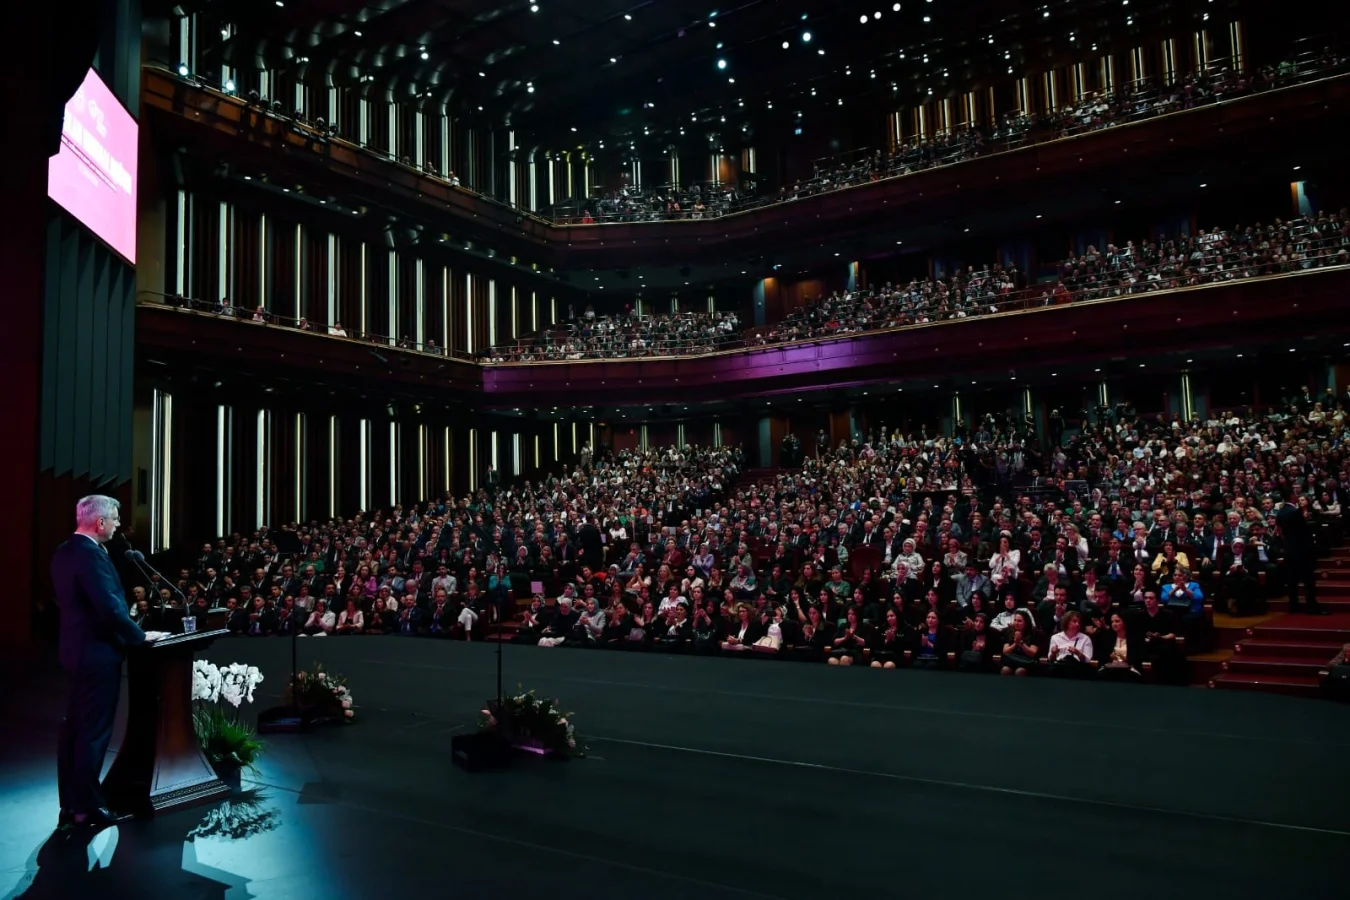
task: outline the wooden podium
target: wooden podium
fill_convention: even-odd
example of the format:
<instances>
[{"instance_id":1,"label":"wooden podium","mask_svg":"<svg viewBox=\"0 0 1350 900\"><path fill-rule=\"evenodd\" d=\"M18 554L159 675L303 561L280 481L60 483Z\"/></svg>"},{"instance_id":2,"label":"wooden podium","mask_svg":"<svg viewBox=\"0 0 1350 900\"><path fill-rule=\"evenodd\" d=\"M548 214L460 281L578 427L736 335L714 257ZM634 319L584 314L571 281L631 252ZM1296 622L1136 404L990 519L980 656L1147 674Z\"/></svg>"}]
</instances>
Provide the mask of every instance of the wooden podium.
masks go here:
<instances>
[{"instance_id":1,"label":"wooden podium","mask_svg":"<svg viewBox=\"0 0 1350 900\"><path fill-rule=\"evenodd\" d=\"M102 784L111 808L142 815L211 801L229 795L232 789L218 778L200 748L194 730L192 712L192 670L194 657L228 631L221 629L168 636L128 655L128 715L124 737L114 762Z\"/></svg>"}]
</instances>

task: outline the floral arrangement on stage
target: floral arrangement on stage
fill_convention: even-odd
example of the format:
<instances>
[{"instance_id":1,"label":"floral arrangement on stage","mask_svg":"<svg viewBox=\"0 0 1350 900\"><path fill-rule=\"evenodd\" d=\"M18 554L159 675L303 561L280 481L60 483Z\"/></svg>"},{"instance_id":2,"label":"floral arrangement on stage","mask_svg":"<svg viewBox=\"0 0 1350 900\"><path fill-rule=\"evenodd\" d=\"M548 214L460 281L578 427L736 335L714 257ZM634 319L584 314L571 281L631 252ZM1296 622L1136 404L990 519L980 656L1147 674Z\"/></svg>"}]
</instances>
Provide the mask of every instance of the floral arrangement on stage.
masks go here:
<instances>
[{"instance_id":1,"label":"floral arrangement on stage","mask_svg":"<svg viewBox=\"0 0 1350 900\"><path fill-rule=\"evenodd\" d=\"M480 730L498 734L514 747L543 755L564 758L584 755L585 748L578 739L574 727L569 720L570 713L562 712L558 700L538 697L533 690L503 697L499 708L496 700L492 700L480 712L479 722Z\"/></svg>"},{"instance_id":2,"label":"floral arrangement on stage","mask_svg":"<svg viewBox=\"0 0 1350 900\"><path fill-rule=\"evenodd\" d=\"M194 729L200 745L209 762L219 775L236 776L242 768L252 769L264 749L253 728L242 722L226 706L238 709L244 702L253 703L255 688L265 679L257 668L237 663L222 667L203 660L198 660L193 663L191 695L194 707L193 712Z\"/></svg>"},{"instance_id":3,"label":"floral arrangement on stage","mask_svg":"<svg viewBox=\"0 0 1350 900\"><path fill-rule=\"evenodd\" d=\"M309 721L334 721L351 722L355 715L354 703L345 677L325 671L321 663L315 663L312 670L302 670L296 673L295 680L288 688L285 702L297 704Z\"/></svg>"}]
</instances>

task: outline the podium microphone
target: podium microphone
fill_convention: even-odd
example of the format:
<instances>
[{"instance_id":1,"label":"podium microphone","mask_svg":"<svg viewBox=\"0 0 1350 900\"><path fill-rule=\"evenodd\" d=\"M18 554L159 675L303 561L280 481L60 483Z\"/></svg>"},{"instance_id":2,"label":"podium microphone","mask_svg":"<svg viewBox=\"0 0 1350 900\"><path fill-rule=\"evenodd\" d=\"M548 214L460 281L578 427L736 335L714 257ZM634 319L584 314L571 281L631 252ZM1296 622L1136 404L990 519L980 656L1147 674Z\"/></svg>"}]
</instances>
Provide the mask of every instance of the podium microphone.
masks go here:
<instances>
[{"instance_id":1,"label":"podium microphone","mask_svg":"<svg viewBox=\"0 0 1350 900\"><path fill-rule=\"evenodd\" d=\"M130 546L124 553L124 557L138 567L147 578L153 586L155 581L149 576L158 576L162 584L178 596L186 612L188 606L186 597L178 586L165 577L150 564L143 553ZM160 607L163 612L163 600L161 594Z\"/></svg>"}]
</instances>

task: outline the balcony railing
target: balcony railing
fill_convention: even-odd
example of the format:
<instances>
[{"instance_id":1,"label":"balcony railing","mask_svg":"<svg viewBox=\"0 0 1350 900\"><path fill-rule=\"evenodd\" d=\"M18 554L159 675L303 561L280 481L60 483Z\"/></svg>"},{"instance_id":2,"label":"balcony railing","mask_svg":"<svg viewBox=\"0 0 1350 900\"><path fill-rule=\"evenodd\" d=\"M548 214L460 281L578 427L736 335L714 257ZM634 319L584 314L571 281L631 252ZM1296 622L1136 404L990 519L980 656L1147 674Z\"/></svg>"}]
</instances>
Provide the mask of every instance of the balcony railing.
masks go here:
<instances>
[{"instance_id":1,"label":"balcony railing","mask_svg":"<svg viewBox=\"0 0 1350 900\"><path fill-rule=\"evenodd\" d=\"M430 163L419 166L408 160L344 138L335 126L294 117L278 102L256 104L263 113L304 131L316 140L338 142L354 151L403 168L539 222L552 225L581 226L643 222L690 221L741 214L775 204L787 203L811 196L909 176L913 174L1108 128L1133 124L1205 106L1237 101L1253 94L1327 78L1350 70L1350 56L1340 49L1299 51L1282 63L1263 66L1255 73L1238 72L1227 59L1212 60L1199 75L1177 73L1174 83L1162 86L1148 79L1127 85L1112 93L1089 94L1071 106L1037 119L1021 114L1008 115L993 131L964 127L933 135L930 139L908 142L891 154L872 153L864 164L845 159L771 196L742 196L737 189L710 184L711 196L700 189L698 197L673 185L613 200L623 207L606 213L603 199L586 202L602 204L600 211L561 206L548 216L462 185L452 173L441 173ZM246 101L202 76L184 77L167 67L159 69L163 74L242 104Z\"/></svg>"},{"instance_id":2,"label":"balcony railing","mask_svg":"<svg viewBox=\"0 0 1350 900\"><path fill-rule=\"evenodd\" d=\"M591 209L557 208L550 221L560 225L590 225L697 220L727 216L824 193L891 180L984 157L1240 99L1269 90L1288 87L1343 73L1350 68L1350 55L1328 49L1301 52L1278 65L1265 66L1257 73L1238 72L1227 58L1212 60L1200 75L1179 75L1173 83L1160 86L1152 77L1126 83L1113 92L1091 92L1072 105L1034 119L1022 112L1005 115L998 128L988 131L967 125L938 133L927 139L911 139L888 155L876 150L859 160L857 151L820 166L812 177L784 187L774 196L748 197L733 187L715 184L701 185L699 191L668 185L594 200Z\"/></svg>"}]
</instances>

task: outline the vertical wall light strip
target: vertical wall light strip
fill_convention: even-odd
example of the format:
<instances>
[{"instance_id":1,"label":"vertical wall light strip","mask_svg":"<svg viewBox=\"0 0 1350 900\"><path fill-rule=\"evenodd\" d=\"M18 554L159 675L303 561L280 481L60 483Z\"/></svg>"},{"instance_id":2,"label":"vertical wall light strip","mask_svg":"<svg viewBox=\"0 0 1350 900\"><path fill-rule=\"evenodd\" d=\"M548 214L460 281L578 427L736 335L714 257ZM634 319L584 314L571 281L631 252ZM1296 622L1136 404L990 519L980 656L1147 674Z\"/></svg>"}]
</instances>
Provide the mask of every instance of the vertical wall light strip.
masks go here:
<instances>
[{"instance_id":1,"label":"vertical wall light strip","mask_svg":"<svg viewBox=\"0 0 1350 900\"><path fill-rule=\"evenodd\" d=\"M330 87L328 91L327 119L330 126L337 126L339 123L340 101L338 89L335 87Z\"/></svg>"},{"instance_id":2,"label":"vertical wall light strip","mask_svg":"<svg viewBox=\"0 0 1350 900\"><path fill-rule=\"evenodd\" d=\"M541 441L540 436L536 433L533 440L534 448L534 469L539 470L541 463Z\"/></svg>"},{"instance_id":3,"label":"vertical wall light strip","mask_svg":"<svg viewBox=\"0 0 1350 900\"><path fill-rule=\"evenodd\" d=\"M518 206L518 192L517 181L520 168L516 153L515 130L507 130L507 157L510 162L509 171L507 180L508 202L513 207Z\"/></svg>"},{"instance_id":4,"label":"vertical wall light strip","mask_svg":"<svg viewBox=\"0 0 1350 900\"><path fill-rule=\"evenodd\" d=\"M393 347L398 341L398 334L401 330L398 318L398 256L396 250L390 250L388 265L388 344Z\"/></svg>"},{"instance_id":5,"label":"vertical wall light strip","mask_svg":"<svg viewBox=\"0 0 1350 900\"><path fill-rule=\"evenodd\" d=\"M337 415L329 415L328 444L328 518L336 517L336 506L337 432Z\"/></svg>"},{"instance_id":6,"label":"vertical wall light strip","mask_svg":"<svg viewBox=\"0 0 1350 900\"><path fill-rule=\"evenodd\" d=\"M515 432L512 436L512 475L518 477L522 471L521 434Z\"/></svg>"},{"instance_id":7,"label":"vertical wall light strip","mask_svg":"<svg viewBox=\"0 0 1350 900\"><path fill-rule=\"evenodd\" d=\"M418 423L418 445L417 449L418 463L418 489L416 501L420 503L427 498L426 483L426 456L427 436L425 424Z\"/></svg>"},{"instance_id":8,"label":"vertical wall light strip","mask_svg":"<svg viewBox=\"0 0 1350 900\"><path fill-rule=\"evenodd\" d=\"M389 425L389 452L390 456L389 485L389 503L391 507L397 504L400 496L399 489L400 460L398 436L398 421L390 420Z\"/></svg>"},{"instance_id":9,"label":"vertical wall light strip","mask_svg":"<svg viewBox=\"0 0 1350 900\"><path fill-rule=\"evenodd\" d=\"M369 419L361 419L359 425L359 481L360 507L363 512L371 509L370 494L369 468L370 456L370 439L372 424Z\"/></svg>"},{"instance_id":10,"label":"vertical wall light strip","mask_svg":"<svg viewBox=\"0 0 1350 900\"><path fill-rule=\"evenodd\" d=\"M369 141L369 109L370 101L362 97L358 102L358 126L357 135L358 143L362 146L368 145Z\"/></svg>"},{"instance_id":11,"label":"vertical wall light strip","mask_svg":"<svg viewBox=\"0 0 1350 900\"><path fill-rule=\"evenodd\" d=\"M229 272L230 212L228 203L220 202L218 206L218 280L216 296L213 300L226 298L229 294L228 283Z\"/></svg>"},{"instance_id":12,"label":"vertical wall light strip","mask_svg":"<svg viewBox=\"0 0 1350 900\"><path fill-rule=\"evenodd\" d=\"M420 168L426 163L425 143L425 114L419 109L414 115L414 162Z\"/></svg>"},{"instance_id":13,"label":"vertical wall light strip","mask_svg":"<svg viewBox=\"0 0 1350 900\"><path fill-rule=\"evenodd\" d=\"M550 157L546 155L547 171L547 190L548 204L551 208L556 202L555 189L555 161Z\"/></svg>"},{"instance_id":14,"label":"vertical wall light strip","mask_svg":"<svg viewBox=\"0 0 1350 900\"><path fill-rule=\"evenodd\" d=\"M537 172L536 153L532 150L529 154L527 167L528 179L527 187L528 191L527 204L528 209L532 211L536 211L538 194L537 187Z\"/></svg>"},{"instance_id":15,"label":"vertical wall light strip","mask_svg":"<svg viewBox=\"0 0 1350 900\"><path fill-rule=\"evenodd\" d=\"M558 322L558 314L556 297L550 297L550 324L555 326Z\"/></svg>"},{"instance_id":16,"label":"vertical wall light strip","mask_svg":"<svg viewBox=\"0 0 1350 900\"><path fill-rule=\"evenodd\" d=\"M450 171L451 148L450 143L450 124L448 115L440 115L440 159L439 170L442 175L448 178Z\"/></svg>"},{"instance_id":17,"label":"vertical wall light strip","mask_svg":"<svg viewBox=\"0 0 1350 900\"><path fill-rule=\"evenodd\" d=\"M511 339L514 340L518 337L518 301L519 297L517 287L513 284L510 289L511 329Z\"/></svg>"},{"instance_id":18,"label":"vertical wall light strip","mask_svg":"<svg viewBox=\"0 0 1350 900\"><path fill-rule=\"evenodd\" d=\"M469 458L468 475L468 480L469 490L473 491L477 489L477 456L478 430L474 428L469 430L468 454Z\"/></svg>"},{"instance_id":19,"label":"vertical wall light strip","mask_svg":"<svg viewBox=\"0 0 1350 900\"><path fill-rule=\"evenodd\" d=\"M648 426L644 423L640 428L640 446L643 451L649 450L648 439Z\"/></svg>"},{"instance_id":20,"label":"vertical wall light strip","mask_svg":"<svg viewBox=\"0 0 1350 900\"><path fill-rule=\"evenodd\" d=\"M227 408L223 405L217 405L217 416L216 517L216 535L223 536L228 534L226 511L228 458L227 425Z\"/></svg>"},{"instance_id":21,"label":"vertical wall light strip","mask_svg":"<svg viewBox=\"0 0 1350 900\"><path fill-rule=\"evenodd\" d=\"M1183 372L1181 378L1181 415L1183 421L1189 421L1193 415L1193 401L1190 377L1188 372Z\"/></svg>"},{"instance_id":22,"label":"vertical wall light strip","mask_svg":"<svg viewBox=\"0 0 1350 900\"><path fill-rule=\"evenodd\" d=\"M442 298L442 333L443 339L442 344L443 352L448 354L451 350L450 341L450 321L451 315L450 292L450 271L448 267L443 267L441 292Z\"/></svg>"},{"instance_id":23,"label":"vertical wall light strip","mask_svg":"<svg viewBox=\"0 0 1350 900\"><path fill-rule=\"evenodd\" d=\"M1245 72L1245 30L1242 21L1235 21L1229 24L1229 33L1231 53L1231 67L1235 72Z\"/></svg>"},{"instance_id":24,"label":"vertical wall light strip","mask_svg":"<svg viewBox=\"0 0 1350 900\"><path fill-rule=\"evenodd\" d=\"M685 446L685 425L681 423L677 425L676 444L677 446L681 447Z\"/></svg>"},{"instance_id":25,"label":"vertical wall light strip","mask_svg":"<svg viewBox=\"0 0 1350 900\"><path fill-rule=\"evenodd\" d=\"M162 413L160 418L162 429L160 440L160 461L161 483L160 510L160 532L157 550L162 551L170 548L171 522L171 503L173 476L172 468L173 460L172 447L173 425L173 394L161 391Z\"/></svg>"},{"instance_id":26,"label":"vertical wall light strip","mask_svg":"<svg viewBox=\"0 0 1350 900\"><path fill-rule=\"evenodd\" d=\"M488 279L488 347L497 345L497 312L496 279Z\"/></svg>"},{"instance_id":27,"label":"vertical wall light strip","mask_svg":"<svg viewBox=\"0 0 1350 900\"><path fill-rule=\"evenodd\" d=\"M304 267L303 248L303 234L302 225L297 223L295 230L295 241L294 248L295 252L294 279L294 319L305 318L305 313L302 288Z\"/></svg>"},{"instance_id":28,"label":"vertical wall light strip","mask_svg":"<svg viewBox=\"0 0 1350 900\"><path fill-rule=\"evenodd\" d=\"M268 422L269 414L267 410L257 411L254 469L255 467L255 515L254 528L262 528L266 522L267 506L267 478L269 469L267 457L268 441Z\"/></svg>"},{"instance_id":29,"label":"vertical wall light strip","mask_svg":"<svg viewBox=\"0 0 1350 900\"><path fill-rule=\"evenodd\" d=\"M593 451L593 454L597 446L595 432L595 424L593 421L588 424L588 442Z\"/></svg>"},{"instance_id":30,"label":"vertical wall light strip","mask_svg":"<svg viewBox=\"0 0 1350 900\"><path fill-rule=\"evenodd\" d=\"M302 82L297 82L294 87L294 102L293 111L298 111L304 114L309 111L306 105L307 99L307 92L305 86Z\"/></svg>"},{"instance_id":31,"label":"vertical wall light strip","mask_svg":"<svg viewBox=\"0 0 1350 900\"><path fill-rule=\"evenodd\" d=\"M714 447L720 448L722 445L722 431L720 422L714 422L713 427L713 439Z\"/></svg>"},{"instance_id":32,"label":"vertical wall light strip","mask_svg":"<svg viewBox=\"0 0 1350 900\"><path fill-rule=\"evenodd\" d=\"M175 253L176 265L176 293L180 296L186 297L188 280L187 263L188 243L187 239L188 229L188 197L186 192L178 189L177 194L176 239Z\"/></svg>"},{"instance_id":33,"label":"vertical wall light strip","mask_svg":"<svg viewBox=\"0 0 1350 900\"><path fill-rule=\"evenodd\" d=\"M184 15L178 18L178 59L189 64L189 67L195 69L194 62L194 45L191 25L192 17Z\"/></svg>"},{"instance_id":34,"label":"vertical wall light strip","mask_svg":"<svg viewBox=\"0 0 1350 900\"><path fill-rule=\"evenodd\" d=\"M367 313L368 301L367 264L367 246L363 241L360 248L359 280L360 288L359 296L360 320L360 337L364 339L368 331L368 317ZM363 504L362 509L366 508Z\"/></svg>"},{"instance_id":35,"label":"vertical wall light strip","mask_svg":"<svg viewBox=\"0 0 1350 900\"><path fill-rule=\"evenodd\" d=\"M448 495L452 489L451 458L451 451L452 435L450 427L446 426L444 429L444 490Z\"/></svg>"},{"instance_id":36,"label":"vertical wall light strip","mask_svg":"<svg viewBox=\"0 0 1350 900\"><path fill-rule=\"evenodd\" d=\"M560 461L560 450L559 423L555 421L553 425L553 461L556 463Z\"/></svg>"},{"instance_id":37,"label":"vertical wall light strip","mask_svg":"<svg viewBox=\"0 0 1350 900\"><path fill-rule=\"evenodd\" d=\"M258 269L259 279L259 286L258 305L268 310L273 308L269 296L267 275L268 271L268 238L267 217L265 213L259 216L259 249L258 253L259 263Z\"/></svg>"},{"instance_id":38,"label":"vertical wall light strip","mask_svg":"<svg viewBox=\"0 0 1350 900\"><path fill-rule=\"evenodd\" d=\"M425 269L423 259L417 258L415 265L415 300L414 347L419 350L424 349L426 343L425 326Z\"/></svg>"},{"instance_id":39,"label":"vertical wall light strip","mask_svg":"<svg viewBox=\"0 0 1350 900\"><path fill-rule=\"evenodd\" d=\"M500 474L501 467L499 457L499 432L494 429L490 434L490 451L489 466Z\"/></svg>"},{"instance_id":40,"label":"vertical wall light strip","mask_svg":"<svg viewBox=\"0 0 1350 900\"><path fill-rule=\"evenodd\" d=\"M465 299L466 317L466 351L471 354L474 352L474 305L473 301L474 285L474 278L472 274L466 274L466 295Z\"/></svg>"},{"instance_id":41,"label":"vertical wall light strip","mask_svg":"<svg viewBox=\"0 0 1350 900\"><path fill-rule=\"evenodd\" d=\"M537 292L531 290L530 309L531 332L537 332L539 327L538 320L538 301Z\"/></svg>"},{"instance_id":42,"label":"vertical wall light strip","mask_svg":"<svg viewBox=\"0 0 1350 900\"><path fill-rule=\"evenodd\" d=\"M304 489L305 485L304 468L305 452L305 418L303 413L295 413L295 476L294 480L295 498L294 505L295 519L297 523L305 521Z\"/></svg>"},{"instance_id":43,"label":"vertical wall light strip","mask_svg":"<svg viewBox=\"0 0 1350 900\"><path fill-rule=\"evenodd\" d=\"M571 424L571 451L574 456L578 453L578 431L577 424L574 420Z\"/></svg>"},{"instance_id":44,"label":"vertical wall light strip","mask_svg":"<svg viewBox=\"0 0 1350 900\"><path fill-rule=\"evenodd\" d=\"M327 238L326 263L327 300L326 325L332 328L338 321L338 259L339 255L338 238L335 234L330 233Z\"/></svg>"},{"instance_id":45,"label":"vertical wall light strip","mask_svg":"<svg viewBox=\"0 0 1350 900\"><path fill-rule=\"evenodd\" d=\"M388 151L390 156L396 158L400 156L398 151L399 145L398 115L399 105L391 99L388 103Z\"/></svg>"}]
</instances>

